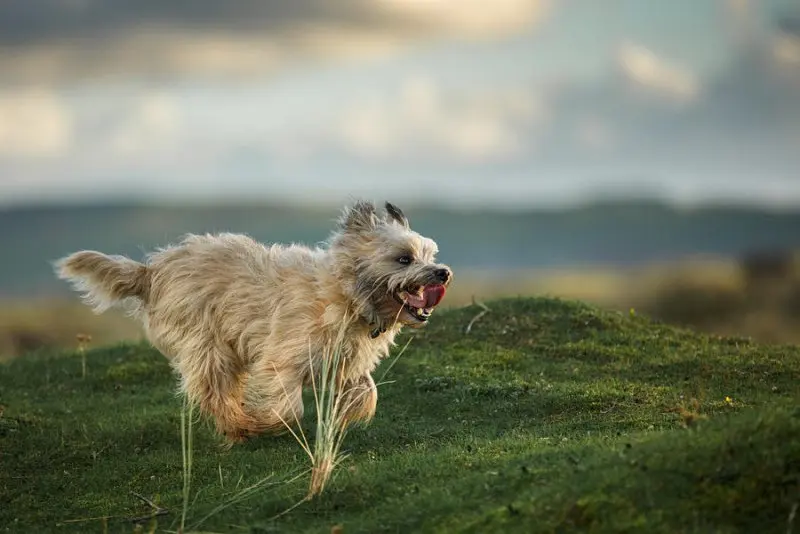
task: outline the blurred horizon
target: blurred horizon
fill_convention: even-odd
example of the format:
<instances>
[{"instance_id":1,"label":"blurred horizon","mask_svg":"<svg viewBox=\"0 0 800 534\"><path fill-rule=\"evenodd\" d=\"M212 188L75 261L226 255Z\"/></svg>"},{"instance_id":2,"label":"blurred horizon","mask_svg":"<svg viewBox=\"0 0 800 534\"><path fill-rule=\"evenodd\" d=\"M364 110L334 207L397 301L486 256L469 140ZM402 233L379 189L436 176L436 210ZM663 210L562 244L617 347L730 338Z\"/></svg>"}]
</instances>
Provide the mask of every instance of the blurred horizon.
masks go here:
<instances>
[{"instance_id":1,"label":"blurred horizon","mask_svg":"<svg viewBox=\"0 0 800 534\"><path fill-rule=\"evenodd\" d=\"M354 197L389 199L404 204L526 209L591 203L596 200L650 198L675 205L733 204L796 209L800 204L800 8L794 0L675 0L667 2L564 0L499 0L492 4L471 0L292 1L173 2L105 0L29 0L0 7L0 207L64 204L128 203L249 203L340 204Z\"/></svg>"}]
</instances>

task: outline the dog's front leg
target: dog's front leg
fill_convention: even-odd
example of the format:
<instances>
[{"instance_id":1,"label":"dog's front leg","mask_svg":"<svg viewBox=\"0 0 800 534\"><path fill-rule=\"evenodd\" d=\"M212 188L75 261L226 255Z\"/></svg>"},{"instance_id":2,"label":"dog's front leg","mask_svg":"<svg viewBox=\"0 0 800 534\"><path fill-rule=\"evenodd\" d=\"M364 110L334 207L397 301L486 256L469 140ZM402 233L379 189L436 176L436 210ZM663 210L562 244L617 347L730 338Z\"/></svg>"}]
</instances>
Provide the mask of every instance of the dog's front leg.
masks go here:
<instances>
[{"instance_id":1,"label":"dog's front leg","mask_svg":"<svg viewBox=\"0 0 800 534\"><path fill-rule=\"evenodd\" d=\"M347 425L358 422L367 423L373 418L376 411L378 394L376 385L371 375L368 373L357 379L346 381L343 386L340 401L342 408L342 416L343 422Z\"/></svg>"}]
</instances>

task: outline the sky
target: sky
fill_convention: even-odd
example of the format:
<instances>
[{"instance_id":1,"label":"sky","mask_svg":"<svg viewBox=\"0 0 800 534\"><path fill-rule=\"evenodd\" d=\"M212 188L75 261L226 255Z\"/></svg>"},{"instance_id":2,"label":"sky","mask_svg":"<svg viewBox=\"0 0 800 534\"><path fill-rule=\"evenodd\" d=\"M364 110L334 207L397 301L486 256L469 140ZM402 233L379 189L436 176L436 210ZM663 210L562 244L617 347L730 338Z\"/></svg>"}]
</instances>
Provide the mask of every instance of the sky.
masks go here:
<instances>
[{"instance_id":1,"label":"sky","mask_svg":"<svg viewBox=\"0 0 800 534\"><path fill-rule=\"evenodd\" d=\"M681 203L732 201L800 208L800 11L794 0L291 0L173 0L15 0L0 7L0 207L39 204L136 200L163 202L336 202L356 196L433 204L522 207L567 204L604 196L653 195Z\"/></svg>"}]
</instances>

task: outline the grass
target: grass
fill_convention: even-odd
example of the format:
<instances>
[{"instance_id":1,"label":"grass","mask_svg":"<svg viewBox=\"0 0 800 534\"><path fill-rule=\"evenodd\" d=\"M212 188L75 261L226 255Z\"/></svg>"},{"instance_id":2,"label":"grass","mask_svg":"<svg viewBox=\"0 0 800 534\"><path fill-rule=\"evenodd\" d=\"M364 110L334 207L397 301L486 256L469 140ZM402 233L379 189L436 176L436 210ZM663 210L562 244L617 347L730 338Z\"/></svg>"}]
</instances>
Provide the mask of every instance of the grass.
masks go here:
<instances>
[{"instance_id":1,"label":"grass","mask_svg":"<svg viewBox=\"0 0 800 534\"><path fill-rule=\"evenodd\" d=\"M345 328L341 328L331 346L325 348L319 363L320 369L318 375L314 370L313 354L309 354L309 366L316 419L316 428L313 445L310 445L297 414L293 413L293 420L289 421L281 420L286 428L311 461L309 488L305 500L310 500L321 494L334 471L345 458L341 453L341 446L348 430L342 417L349 406L343 404L342 398L349 392L343 389L336 370L340 367L345 332ZM298 431L292 430L296 424Z\"/></svg>"},{"instance_id":2,"label":"grass","mask_svg":"<svg viewBox=\"0 0 800 534\"><path fill-rule=\"evenodd\" d=\"M182 475L182 498L180 530L185 530L186 524L186 518L189 511L189 501L191 493L191 483L193 467L193 440L194 434L193 429L195 405L184 398L184 403L181 413L181 431Z\"/></svg>"},{"instance_id":3,"label":"grass","mask_svg":"<svg viewBox=\"0 0 800 534\"><path fill-rule=\"evenodd\" d=\"M344 329L342 329L334 345L322 355L320 366L319 387L314 379L315 373L311 371L312 381L312 389L316 414L316 431L314 437L313 452L304 436L300 445L304 447L310 458L312 465L308 493L305 499L310 500L320 495L329 481L334 471L345 458L341 453L341 446L347 433L343 418L348 406L343 405L342 399L347 392L343 391L337 376L342 354L341 347L344 341Z\"/></svg>"},{"instance_id":4,"label":"grass","mask_svg":"<svg viewBox=\"0 0 800 534\"><path fill-rule=\"evenodd\" d=\"M292 436L261 438L226 451L205 422L194 426L191 489L185 522L188 528L212 532L330 532L337 526L344 532L800 532L796 519L800 495L800 348L786 345L761 345L746 339L711 337L651 322L638 314L605 312L580 303L546 299L511 299L486 302L491 311L465 329L482 308L469 306L437 315L426 329L418 332L381 387L377 415L371 426L351 428L341 448L347 456L318 497L285 513L308 493L308 458ZM81 362L74 352L35 353L0 366L0 529L9 532L104 532L104 519L109 532L134 532L133 519L154 511L137 494L170 513L153 518L157 532L178 531L184 500L180 402L166 360L146 345L124 344L87 351L87 377L81 377ZM317 422L313 402L303 423L307 436Z\"/></svg>"}]
</instances>

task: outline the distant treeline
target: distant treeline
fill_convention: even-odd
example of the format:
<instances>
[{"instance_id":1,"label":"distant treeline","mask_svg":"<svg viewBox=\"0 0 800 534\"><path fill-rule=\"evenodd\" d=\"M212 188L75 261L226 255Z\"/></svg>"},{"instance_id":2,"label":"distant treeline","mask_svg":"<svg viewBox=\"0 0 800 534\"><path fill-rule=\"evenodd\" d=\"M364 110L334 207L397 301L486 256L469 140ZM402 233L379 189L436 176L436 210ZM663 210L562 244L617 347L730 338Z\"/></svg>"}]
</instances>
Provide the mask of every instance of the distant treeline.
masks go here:
<instances>
[{"instance_id":1,"label":"distant treeline","mask_svg":"<svg viewBox=\"0 0 800 534\"><path fill-rule=\"evenodd\" d=\"M438 240L441 259L457 269L513 270L591 265L628 265L674 260L697 255L739 256L753 250L800 248L800 212L773 212L741 207L710 207L685 210L650 201L644 202L607 202L560 210L520 211L459 210L404 206L415 229ZM0 296L44 296L65 294L64 284L54 278L49 262L76 249L94 249L141 258L145 252L178 239L182 234L220 231L245 232L264 242L300 242L312 245L325 240L341 208L239 205L195 206L97 205L87 206L24 208L0 211Z\"/></svg>"}]
</instances>

